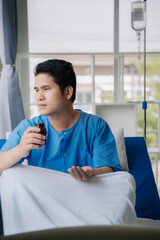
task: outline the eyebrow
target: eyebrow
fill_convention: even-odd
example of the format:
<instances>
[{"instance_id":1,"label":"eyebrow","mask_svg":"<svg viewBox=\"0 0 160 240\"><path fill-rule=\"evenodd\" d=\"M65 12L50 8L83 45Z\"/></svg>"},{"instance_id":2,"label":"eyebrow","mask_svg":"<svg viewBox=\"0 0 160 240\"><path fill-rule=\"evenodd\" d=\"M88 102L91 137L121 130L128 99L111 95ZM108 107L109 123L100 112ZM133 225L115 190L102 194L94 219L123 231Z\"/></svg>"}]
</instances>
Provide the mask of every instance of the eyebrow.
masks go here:
<instances>
[{"instance_id":1,"label":"eyebrow","mask_svg":"<svg viewBox=\"0 0 160 240\"><path fill-rule=\"evenodd\" d=\"M44 85L40 87L42 89L46 88L50 88L52 86L46 85ZM38 86L37 88L35 85L34 90L38 89Z\"/></svg>"}]
</instances>

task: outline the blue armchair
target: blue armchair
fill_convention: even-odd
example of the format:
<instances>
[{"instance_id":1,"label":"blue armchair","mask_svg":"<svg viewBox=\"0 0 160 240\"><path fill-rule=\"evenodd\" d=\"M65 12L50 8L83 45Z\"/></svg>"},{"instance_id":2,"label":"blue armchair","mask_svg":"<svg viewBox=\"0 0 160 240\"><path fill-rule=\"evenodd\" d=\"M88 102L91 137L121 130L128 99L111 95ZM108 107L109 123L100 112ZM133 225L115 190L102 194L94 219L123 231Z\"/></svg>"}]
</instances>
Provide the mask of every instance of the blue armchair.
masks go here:
<instances>
[{"instance_id":1,"label":"blue armchair","mask_svg":"<svg viewBox=\"0 0 160 240\"><path fill-rule=\"evenodd\" d=\"M147 149L146 143L143 137L126 137L125 140L126 150L129 168L129 172L132 174L135 179L136 183L136 203L135 210L136 208L137 217L146 218L150 218L156 220L160 220L160 200L155 181L150 160Z\"/></svg>"}]
</instances>

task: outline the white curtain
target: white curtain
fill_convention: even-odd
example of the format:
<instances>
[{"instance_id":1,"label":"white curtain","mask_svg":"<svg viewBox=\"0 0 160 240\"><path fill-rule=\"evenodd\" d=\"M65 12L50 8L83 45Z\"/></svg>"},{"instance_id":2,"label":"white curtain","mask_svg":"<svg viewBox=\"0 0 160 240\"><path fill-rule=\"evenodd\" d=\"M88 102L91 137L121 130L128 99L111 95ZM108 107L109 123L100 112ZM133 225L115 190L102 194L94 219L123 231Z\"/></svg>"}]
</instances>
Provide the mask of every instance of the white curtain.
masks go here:
<instances>
[{"instance_id":1,"label":"white curtain","mask_svg":"<svg viewBox=\"0 0 160 240\"><path fill-rule=\"evenodd\" d=\"M14 64L15 64L17 48L17 21L16 4L16 0L0 0L0 56L3 66L0 82L0 138L6 138L6 132L11 132L18 124L24 117L24 113L21 94L17 75L16 70Z\"/></svg>"}]
</instances>

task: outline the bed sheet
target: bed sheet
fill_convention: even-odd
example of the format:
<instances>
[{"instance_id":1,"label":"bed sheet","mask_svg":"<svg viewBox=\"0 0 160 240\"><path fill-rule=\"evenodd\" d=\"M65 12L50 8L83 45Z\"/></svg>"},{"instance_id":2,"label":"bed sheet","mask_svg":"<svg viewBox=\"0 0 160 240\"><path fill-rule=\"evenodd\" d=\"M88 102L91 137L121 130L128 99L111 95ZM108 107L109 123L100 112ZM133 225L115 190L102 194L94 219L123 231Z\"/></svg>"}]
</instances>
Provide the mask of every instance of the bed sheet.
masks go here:
<instances>
[{"instance_id":1,"label":"bed sheet","mask_svg":"<svg viewBox=\"0 0 160 240\"><path fill-rule=\"evenodd\" d=\"M0 181L1 187L1 200L3 221L4 235L6 235L52 228L77 226L100 225L115 225L136 224L136 215L134 207L135 203L135 182L131 174L124 172L119 172L104 174L96 176L85 182L81 182L74 179L68 174L62 173L55 171L36 167L21 165L18 165L6 170L2 173Z\"/></svg>"}]
</instances>

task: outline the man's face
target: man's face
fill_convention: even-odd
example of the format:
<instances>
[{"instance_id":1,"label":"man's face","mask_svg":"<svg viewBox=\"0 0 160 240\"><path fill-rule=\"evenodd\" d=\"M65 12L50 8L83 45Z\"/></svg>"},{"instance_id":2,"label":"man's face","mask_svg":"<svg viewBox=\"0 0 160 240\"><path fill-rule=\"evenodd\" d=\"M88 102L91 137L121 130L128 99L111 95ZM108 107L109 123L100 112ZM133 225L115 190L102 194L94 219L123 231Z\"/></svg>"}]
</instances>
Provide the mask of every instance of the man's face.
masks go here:
<instances>
[{"instance_id":1,"label":"man's face","mask_svg":"<svg viewBox=\"0 0 160 240\"><path fill-rule=\"evenodd\" d=\"M35 98L38 108L40 114L42 115L46 115L51 116L63 110L66 106L68 102L68 100L64 92L64 95L62 94L58 85L59 84L54 83L53 81L53 77L46 73L41 73L37 75L35 79Z\"/></svg>"}]
</instances>

